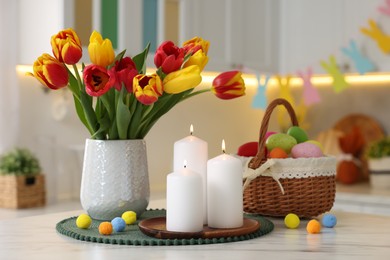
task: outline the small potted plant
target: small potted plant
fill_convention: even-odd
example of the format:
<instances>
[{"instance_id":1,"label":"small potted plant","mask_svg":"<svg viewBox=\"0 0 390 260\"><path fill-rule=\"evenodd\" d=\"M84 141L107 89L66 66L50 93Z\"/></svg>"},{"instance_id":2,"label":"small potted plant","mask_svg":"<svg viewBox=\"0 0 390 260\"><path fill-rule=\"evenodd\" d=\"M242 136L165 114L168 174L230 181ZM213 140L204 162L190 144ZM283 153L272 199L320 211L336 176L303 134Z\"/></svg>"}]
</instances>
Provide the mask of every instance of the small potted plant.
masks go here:
<instances>
[{"instance_id":1,"label":"small potted plant","mask_svg":"<svg viewBox=\"0 0 390 260\"><path fill-rule=\"evenodd\" d=\"M44 175L41 174L41 167L38 159L27 149L16 148L0 156L0 206L8 208L23 208L41 206L45 205L45 190Z\"/></svg>"},{"instance_id":2,"label":"small potted plant","mask_svg":"<svg viewBox=\"0 0 390 260\"><path fill-rule=\"evenodd\" d=\"M390 136L387 136L371 144L368 148L368 152L367 154L370 172L371 172L371 182L372 186L377 187L386 188L390 188Z\"/></svg>"},{"instance_id":3,"label":"small potted plant","mask_svg":"<svg viewBox=\"0 0 390 260\"><path fill-rule=\"evenodd\" d=\"M369 166L371 171L390 171L390 135L389 137L385 137L375 142L370 145L368 150Z\"/></svg>"}]
</instances>

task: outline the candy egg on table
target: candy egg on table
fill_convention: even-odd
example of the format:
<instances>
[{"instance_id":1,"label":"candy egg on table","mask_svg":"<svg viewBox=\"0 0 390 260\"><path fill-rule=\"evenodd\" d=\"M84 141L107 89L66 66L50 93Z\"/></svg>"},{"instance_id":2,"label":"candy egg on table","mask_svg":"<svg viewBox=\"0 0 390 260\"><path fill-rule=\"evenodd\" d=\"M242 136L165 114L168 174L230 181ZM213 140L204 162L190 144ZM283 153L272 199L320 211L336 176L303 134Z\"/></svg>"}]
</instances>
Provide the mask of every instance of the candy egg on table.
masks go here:
<instances>
[{"instance_id":1,"label":"candy egg on table","mask_svg":"<svg viewBox=\"0 0 390 260\"><path fill-rule=\"evenodd\" d=\"M308 136L306 132L306 131L301 128L297 126L292 126L288 129L287 134L295 138L297 142L298 143L302 143L308 141Z\"/></svg>"},{"instance_id":2,"label":"candy egg on table","mask_svg":"<svg viewBox=\"0 0 390 260\"><path fill-rule=\"evenodd\" d=\"M293 213L290 213L285 216L284 223L287 228L293 229L297 228L300 224L300 220L298 216L297 215Z\"/></svg>"},{"instance_id":3,"label":"candy egg on table","mask_svg":"<svg viewBox=\"0 0 390 260\"><path fill-rule=\"evenodd\" d=\"M79 228L84 229L88 229L90 226L92 222L92 220L90 216L86 214L81 214L77 217L76 222L76 226Z\"/></svg>"},{"instance_id":4,"label":"candy egg on table","mask_svg":"<svg viewBox=\"0 0 390 260\"><path fill-rule=\"evenodd\" d=\"M273 134L267 138L266 143L266 148L270 151L275 148L278 147L282 149L288 154L289 154L291 150L297 143L296 139L293 137L287 134L281 133L275 133L277 134Z\"/></svg>"},{"instance_id":5,"label":"candy egg on table","mask_svg":"<svg viewBox=\"0 0 390 260\"><path fill-rule=\"evenodd\" d=\"M123 213L121 217L122 217L127 225L133 224L136 220L137 219L136 214L135 212L131 211L127 211Z\"/></svg>"},{"instance_id":6,"label":"candy egg on table","mask_svg":"<svg viewBox=\"0 0 390 260\"><path fill-rule=\"evenodd\" d=\"M294 146L291 150L291 154L293 158L303 158L322 157L323 155L323 153L320 148L316 145L312 143L306 142L302 143L300 143Z\"/></svg>"},{"instance_id":7,"label":"candy egg on table","mask_svg":"<svg viewBox=\"0 0 390 260\"><path fill-rule=\"evenodd\" d=\"M321 232L321 226L320 222L314 219L310 220L307 224L306 229L308 233L312 234L316 234Z\"/></svg>"},{"instance_id":8,"label":"candy egg on table","mask_svg":"<svg viewBox=\"0 0 390 260\"><path fill-rule=\"evenodd\" d=\"M337 223L337 219L335 215L334 214L326 213L328 214L324 214L321 221L323 226L329 228L333 228Z\"/></svg>"},{"instance_id":9,"label":"candy egg on table","mask_svg":"<svg viewBox=\"0 0 390 260\"><path fill-rule=\"evenodd\" d=\"M112 233L113 229L113 227L111 223L109 222L104 222L100 223L100 224L98 228L100 234L105 235L110 235Z\"/></svg>"},{"instance_id":10,"label":"candy egg on table","mask_svg":"<svg viewBox=\"0 0 390 260\"><path fill-rule=\"evenodd\" d=\"M117 217L112 220L111 221L112 226L115 231L116 232L120 232L124 231L126 227L126 223L124 219L120 217Z\"/></svg>"}]
</instances>

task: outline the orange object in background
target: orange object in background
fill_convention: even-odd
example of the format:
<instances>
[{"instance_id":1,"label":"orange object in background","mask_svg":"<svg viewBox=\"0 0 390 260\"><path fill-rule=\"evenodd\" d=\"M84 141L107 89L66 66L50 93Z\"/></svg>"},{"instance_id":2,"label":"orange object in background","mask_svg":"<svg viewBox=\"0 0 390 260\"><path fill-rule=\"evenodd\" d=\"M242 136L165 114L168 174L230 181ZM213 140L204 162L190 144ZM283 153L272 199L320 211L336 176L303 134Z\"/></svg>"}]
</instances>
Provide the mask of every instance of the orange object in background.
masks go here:
<instances>
[{"instance_id":1,"label":"orange object in background","mask_svg":"<svg viewBox=\"0 0 390 260\"><path fill-rule=\"evenodd\" d=\"M362 133L360 128L355 126L349 133L339 138L339 143L340 147L344 154L343 153L344 158L338 163L337 169L336 180L343 184L352 184L358 182L361 178L361 168L360 166L361 162L359 159L364 149L365 143L365 139Z\"/></svg>"}]
</instances>

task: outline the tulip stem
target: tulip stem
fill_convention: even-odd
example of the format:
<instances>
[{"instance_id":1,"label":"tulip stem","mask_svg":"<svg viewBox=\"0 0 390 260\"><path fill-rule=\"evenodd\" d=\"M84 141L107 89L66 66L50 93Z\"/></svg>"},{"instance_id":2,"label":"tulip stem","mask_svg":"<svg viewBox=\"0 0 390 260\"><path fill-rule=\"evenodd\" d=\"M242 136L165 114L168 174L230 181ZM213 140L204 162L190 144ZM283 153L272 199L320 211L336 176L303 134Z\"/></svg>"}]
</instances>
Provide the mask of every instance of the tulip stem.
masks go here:
<instances>
[{"instance_id":1,"label":"tulip stem","mask_svg":"<svg viewBox=\"0 0 390 260\"><path fill-rule=\"evenodd\" d=\"M182 97L180 101L180 102L185 100L193 96L197 96L196 95L211 91L210 87L209 89L204 89L193 92L191 92L191 93L187 95Z\"/></svg>"},{"instance_id":2,"label":"tulip stem","mask_svg":"<svg viewBox=\"0 0 390 260\"><path fill-rule=\"evenodd\" d=\"M78 69L76 65L74 64L72 65L75 72L78 83L79 89L83 88L81 87L82 85L81 77L80 77Z\"/></svg>"}]
</instances>

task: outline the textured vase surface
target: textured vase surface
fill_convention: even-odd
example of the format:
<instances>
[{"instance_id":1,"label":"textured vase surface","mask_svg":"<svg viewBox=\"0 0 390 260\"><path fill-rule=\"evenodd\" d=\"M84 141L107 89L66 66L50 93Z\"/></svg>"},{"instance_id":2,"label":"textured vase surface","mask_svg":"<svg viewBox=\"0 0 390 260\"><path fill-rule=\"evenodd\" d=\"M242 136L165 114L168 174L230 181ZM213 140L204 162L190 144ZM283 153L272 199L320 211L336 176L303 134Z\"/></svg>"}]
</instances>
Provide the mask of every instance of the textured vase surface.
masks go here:
<instances>
[{"instance_id":1,"label":"textured vase surface","mask_svg":"<svg viewBox=\"0 0 390 260\"><path fill-rule=\"evenodd\" d=\"M80 196L82 208L93 218L100 220L111 220L116 217L120 217L125 211L135 211L139 217L148 207L150 193L147 160L146 145L144 140L99 140L87 139L85 146Z\"/></svg>"}]
</instances>

